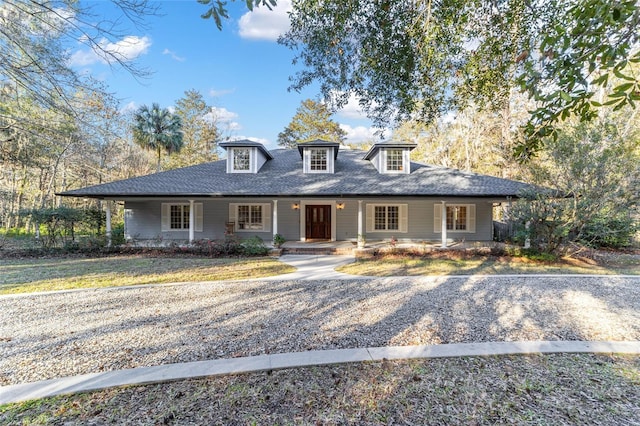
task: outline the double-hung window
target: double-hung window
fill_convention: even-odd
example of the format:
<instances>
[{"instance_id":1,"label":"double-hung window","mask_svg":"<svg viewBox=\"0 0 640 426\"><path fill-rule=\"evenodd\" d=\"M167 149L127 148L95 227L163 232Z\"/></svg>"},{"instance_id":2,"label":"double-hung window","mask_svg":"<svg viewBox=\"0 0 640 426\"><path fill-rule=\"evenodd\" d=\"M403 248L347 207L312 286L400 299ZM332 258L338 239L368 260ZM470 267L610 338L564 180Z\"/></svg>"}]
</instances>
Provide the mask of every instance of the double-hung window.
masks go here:
<instances>
[{"instance_id":1,"label":"double-hung window","mask_svg":"<svg viewBox=\"0 0 640 426\"><path fill-rule=\"evenodd\" d=\"M233 224L233 230L240 232L269 232L271 227L271 205L267 203L252 203L229 203L229 222Z\"/></svg>"},{"instance_id":2,"label":"double-hung window","mask_svg":"<svg viewBox=\"0 0 640 426\"><path fill-rule=\"evenodd\" d=\"M309 149L310 163L310 171L327 171L328 167L328 162L327 158L328 154L328 150L326 148L322 149Z\"/></svg>"},{"instance_id":3,"label":"double-hung window","mask_svg":"<svg viewBox=\"0 0 640 426\"><path fill-rule=\"evenodd\" d=\"M188 204L171 204L170 207L170 230L180 230L189 229L189 225L190 213L189 211L190 207Z\"/></svg>"},{"instance_id":4,"label":"double-hung window","mask_svg":"<svg viewBox=\"0 0 640 426\"><path fill-rule=\"evenodd\" d=\"M367 204L366 211L366 232L385 232L404 233L408 232L408 204Z\"/></svg>"},{"instance_id":5,"label":"double-hung window","mask_svg":"<svg viewBox=\"0 0 640 426\"><path fill-rule=\"evenodd\" d=\"M237 214L238 222L238 230L263 230L264 226L263 217L263 212L262 205L239 205Z\"/></svg>"},{"instance_id":6,"label":"double-hung window","mask_svg":"<svg viewBox=\"0 0 640 426\"><path fill-rule=\"evenodd\" d=\"M190 229L191 212L190 212L190 203L161 203L161 232L180 231L185 231ZM193 227L196 232L202 232L203 228L203 203L197 202L193 204L194 209L193 215L194 219Z\"/></svg>"},{"instance_id":7,"label":"double-hung window","mask_svg":"<svg viewBox=\"0 0 640 426\"><path fill-rule=\"evenodd\" d=\"M395 231L399 230L399 206L374 206L374 229L377 231Z\"/></svg>"},{"instance_id":8,"label":"double-hung window","mask_svg":"<svg viewBox=\"0 0 640 426\"><path fill-rule=\"evenodd\" d=\"M446 221L446 232L475 233L476 231L476 204L446 204L446 208L444 210ZM442 232L443 220L443 209L441 203L434 203L434 232L438 233Z\"/></svg>"},{"instance_id":9,"label":"double-hung window","mask_svg":"<svg viewBox=\"0 0 640 426\"><path fill-rule=\"evenodd\" d=\"M251 169L251 150L248 148L233 148L232 152L233 158L232 164L233 166L233 171L244 171L249 172Z\"/></svg>"},{"instance_id":10,"label":"double-hung window","mask_svg":"<svg viewBox=\"0 0 640 426\"><path fill-rule=\"evenodd\" d=\"M446 216L447 214L446 222L447 230L466 231L467 229L467 218L468 214L466 205L460 205L456 206L446 206Z\"/></svg>"},{"instance_id":11,"label":"double-hung window","mask_svg":"<svg viewBox=\"0 0 640 426\"><path fill-rule=\"evenodd\" d=\"M386 171L391 172L399 172L404 170L404 151L400 149L386 149Z\"/></svg>"}]
</instances>

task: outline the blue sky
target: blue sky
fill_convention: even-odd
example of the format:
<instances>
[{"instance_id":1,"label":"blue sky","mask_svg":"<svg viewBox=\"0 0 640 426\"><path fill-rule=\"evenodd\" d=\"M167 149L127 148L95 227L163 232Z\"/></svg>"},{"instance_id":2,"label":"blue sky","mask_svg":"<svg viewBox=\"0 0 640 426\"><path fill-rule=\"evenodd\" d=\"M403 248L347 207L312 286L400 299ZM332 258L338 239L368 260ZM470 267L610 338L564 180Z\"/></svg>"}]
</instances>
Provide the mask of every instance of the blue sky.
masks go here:
<instances>
[{"instance_id":1,"label":"blue sky","mask_svg":"<svg viewBox=\"0 0 640 426\"><path fill-rule=\"evenodd\" d=\"M207 9L195 0L159 1L162 16L151 17L146 20L147 28L136 28L130 25L118 40L112 40L108 47L121 53L122 57L152 71L151 77L139 81L122 69L111 67L80 43L72 53L72 63L75 68L106 82L120 100L123 109L133 109L143 104L159 103L162 107L170 107L190 89L198 90L214 108L220 126L233 138L248 138L265 143L270 148L276 148L277 135L288 124L302 101L308 98L317 99L317 87L310 87L300 93L288 91L289 79L297 70L292 64L293 52L276 43L277 36L285 31L288 26L286 11L290 6L289 0L278 0L278 7L270 12L265 6L248 13L244 1L229 2L230 18L219 32L212 20L204 20L200 16ZM375 130L357 107L357 103L354 99L342 110L335 114L334 118L348 134L348 142L360 142L372 138ZM115 19L115 9L106 2L92 2L96 14Z\"/></svg>"}]
</instances>

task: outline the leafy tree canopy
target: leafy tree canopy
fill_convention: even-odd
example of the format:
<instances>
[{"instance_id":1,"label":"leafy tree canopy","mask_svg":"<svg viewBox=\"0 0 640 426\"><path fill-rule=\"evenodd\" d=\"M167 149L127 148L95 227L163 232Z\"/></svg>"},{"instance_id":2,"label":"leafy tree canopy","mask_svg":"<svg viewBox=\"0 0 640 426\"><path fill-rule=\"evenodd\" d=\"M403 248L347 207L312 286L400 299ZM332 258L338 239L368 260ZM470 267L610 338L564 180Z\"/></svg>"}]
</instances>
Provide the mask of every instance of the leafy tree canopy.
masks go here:
<instances>
[{"instance_id":1,"label":"leafy tree canopy","mask_svg":"<svg viewBox=\"0 0 640 426\"><path fill-rule=\"evenodd\" d=\"M176 114L172 114L167 108L161 108L157 103L153 103L150 109L147 105L141 106L136 112L134 116L133 133L133 139L135 143L145 149L156 151L157 155L157 171L161 171L161 154L163 150L169 154L180 151L183 145L183 138L181 117Z\"/></svg>"},{"instance_id":2,"label":"leafy tree canopy","mask_svg":"<svg viewBox=\"0 0 640 426\"><path fill-rule=\"evenodd\" d=\"M288 126L278 136L278 145L288 148L293 148L299 143L307 142L318 139L342 143L346 140L346 132L339 127L339 124L330 119L331 113L326 104L309 99L303 101Z\"/></svg>"},{"instance_id":3,"label":"leafy tree canopy","mask_svg":"<svg viewBox=\"0 0 640 426\"><path fill-rule=\"evenodd\" d=\"M144 17L156 13L156 7L147 0L114 0L110 2L121 11L123 18L113 21L97 16L92 12L91 3L74 0L4 0L0 4L0 89L24 93L42 107L55 109L68 115L77 116L82 108L74 100L77 92L92 92L102 90L70 68L71 58L70 47L82 43L105 62L123 67L137 76L143 76L148 73L128 61L117 48L113 48L127 34L121 24L127 20L133 25L142 25ZM7 114L0 106L0 116Z\"/></svg>"},{"instance_id":4,"label":"leafy tree canopy","mask_svg":"<svg viewBox=\"0 0 640 426\"><path fill-rule=\"evenodd\" d=\"M432 122L446 111L463 109L469 101L489 107L501 107L513 87L519 87L538 103L525 127L526 137L516 151L523 160L536 153L546 136L555 136L557 123L573 115L587 121L596 115L594 109L604 104L622 108L640 100L640 82L631 65L640 62L639 39L640 7L636 1L585 0L333 0L292 0L291 29L279 41L296 52L295 62L304 68L293 77L292 89L299 90L313 82L319 82L323 96L333 102L331 107L342 107L353 93L359 97L361 105L377 125L385 126L411 119ZM220 28L225 2L217 0L199 0L203 3L214 5L204 17L215 19ZM261 5L274 5L274 0L247 0L248 9Z\"/></svg>"},{"instance_id":5,"label":"leafy tree canopy","mask_svg":"<svg viewBox=\"0 0 640 426\"><path fill-rule=\"evenodd\" d=\"M175 114L180 117L183 137L183 145L179 153L171 157L168 162L168 168L182 167L218 160L217 143L221 136L216 124L216 118L212 111L212 107L205 102L203 95L198 91L193 89L185 91L184 96L176 102Z\"/></svg>"}]
</instances>

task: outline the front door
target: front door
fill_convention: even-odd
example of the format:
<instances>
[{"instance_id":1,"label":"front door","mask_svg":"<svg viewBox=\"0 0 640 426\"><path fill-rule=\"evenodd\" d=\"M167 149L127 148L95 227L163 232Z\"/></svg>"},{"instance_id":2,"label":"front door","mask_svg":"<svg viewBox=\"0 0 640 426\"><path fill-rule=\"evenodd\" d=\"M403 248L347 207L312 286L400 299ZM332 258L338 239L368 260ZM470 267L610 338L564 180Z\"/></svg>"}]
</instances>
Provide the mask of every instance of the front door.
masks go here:
<instances>
[{"instance_id":1,"label":"front door","mask_svg":"<svg viewBox=\"0 0 640 426\"><path fill-rule=\"evenodd\" d=\"M331 205L306 205L306 240L315 239L331 239Z\"/></svg>"}]
</instances>

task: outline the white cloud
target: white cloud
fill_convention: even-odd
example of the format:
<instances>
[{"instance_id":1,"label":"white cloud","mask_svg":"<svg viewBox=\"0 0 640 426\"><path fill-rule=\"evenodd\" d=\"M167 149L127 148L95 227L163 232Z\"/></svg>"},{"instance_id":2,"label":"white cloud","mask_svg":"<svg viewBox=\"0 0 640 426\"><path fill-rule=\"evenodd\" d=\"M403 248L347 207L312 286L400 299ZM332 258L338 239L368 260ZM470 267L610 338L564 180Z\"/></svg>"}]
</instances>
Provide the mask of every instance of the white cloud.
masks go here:
<instances>
[{"instance_id":1,"label":"white cloud","mask_svg":"<svg viewBox=\"0 0 640 426\"><path fill-rule=\"evenodd\" d=\"M235 92L235 89L219 89L221 90L214 89L210 89L209 94L212 97L218 97Z\"/></svg>"},{"instance_id":2,"label":"white cloud","mask_svg":"<svg viewBox=\"0 0 640 426\"><path fill-rule=\"evenodd\" d=\"M366 113L360 105L360 98L354 93L350 93L346 104L342 108L337 111L337 115L341 116L341 117L354 120L368 120ZM342 96L343 92L335 92L331 95L334 97ZM376 103L374 102L371 106L375 107Z\"/></svg>"},{"instance_id":3,"label":"white cloud","mask_svg":"<svg viewBox=\"0 0 640 426\"><path fill-rule=\"evenodd\" d=\"M282 35L290 28L290 22L288 12L292 10L291 0L279 0L276 6L270 10L265 6L255 7L253 11L245 13L239 20L239 33L242 38L260 40L276 41L280 35Z\"/></svg>"},{"instance_id":4,"label":"white cloud","mask_svg":"<svg viewBox=\"0 0 640 426\"><path fill-rule=\"evenodd\" d=\"M383 139L388 137L390 133L387 129L382 129L375 127L357 126L353 127L349 125L345 124L340 124L341 129L346 132L346 143L360 143L372 141L376 141Z\"/></svg>"},{"instance_id":5,"label":"white cloud","mask_svg":"<svg viewBox=\"0 0 640 426\"><path fill-rule=\"evenodd\" d=\"M166 48L165 48L162 53L164 55L170 55L170 57L174 60L181 62L183 62L187 59L185 57L181 57L176 54L176 52L170 50Z\"/></svg>"},{"instance_id":6,"label":"white cloud","mask_svg":"<svg viewBox=\"0 0 640 426\"><path fill-rule=\"evenodd\" d=\"M104 39L99 42L98 46L94 47L90 50L80 50L75 52L71 57L70 64L74 66L86 66L100 62L106 64L113 63L116 59L124 62L128 62L134 60L140 56L147 53L152 43L149 37L127 36L120 40L114 43Z\"/></svg>"},{"instance_id":7,"label":"white cloud","mask_svg":"<svg viewBox=\"0 0 640 426\"><path fill-rule=\"evenodd\" d=\"M228 131L234 131L239 130L243 127L236 121L239 117L237 113L230 111L225 108L212 107L211 112L205 115L205 119L210 120L217 124L219 126L224 128Z\"/></svg>"},{"instance_id":8,"label":"white cloud","mask_svg":"<svg viewBox=\"0 0 640 426\"><path fill-rule=\"evenodd\" d=\"M120 112L124 114L136 111L138 109L138 105L133 101L130 101L130 102L123 106L120 110Z\"/></svg>"}]
</instances>

